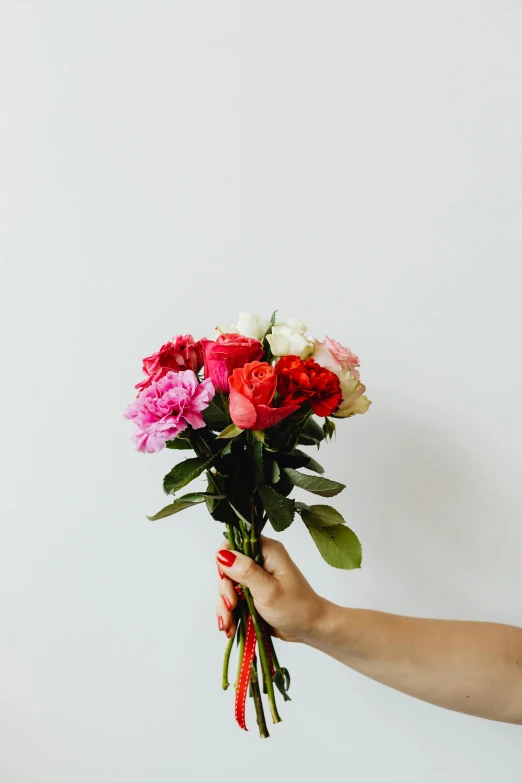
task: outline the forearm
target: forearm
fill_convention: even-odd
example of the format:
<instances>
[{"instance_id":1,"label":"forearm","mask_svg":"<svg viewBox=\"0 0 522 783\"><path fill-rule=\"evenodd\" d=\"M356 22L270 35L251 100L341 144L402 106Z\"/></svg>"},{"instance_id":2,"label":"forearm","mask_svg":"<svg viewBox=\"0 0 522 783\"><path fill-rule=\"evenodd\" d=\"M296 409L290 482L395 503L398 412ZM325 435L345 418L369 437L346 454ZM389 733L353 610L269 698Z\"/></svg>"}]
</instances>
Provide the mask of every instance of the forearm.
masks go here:
<instances>
[{"instance_id":1,"label":"forearm","mask_svg":"<svg viewBox=\"0 0 522 783\"><path fill-rule=\"evenodd\" d=\"M321 613L307 643L366 676L412 696L442 707L494 720L522 724L522 629L511 626L489 623L434 620L406 617L373 611L343 608L324 600Z\"/></svg>"}]
</instances>

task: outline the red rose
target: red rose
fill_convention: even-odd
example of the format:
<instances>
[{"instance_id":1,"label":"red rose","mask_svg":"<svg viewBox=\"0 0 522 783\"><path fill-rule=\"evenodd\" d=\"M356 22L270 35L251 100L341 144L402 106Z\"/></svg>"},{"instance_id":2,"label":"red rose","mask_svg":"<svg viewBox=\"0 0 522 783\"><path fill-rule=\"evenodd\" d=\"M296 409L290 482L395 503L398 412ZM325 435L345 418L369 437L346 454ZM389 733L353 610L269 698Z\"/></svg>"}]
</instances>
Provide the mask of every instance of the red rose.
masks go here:
<instances>
[{"instance_id":1,"label":"red rose","mask_svg":"<svg viewBox=\"0 0 522 783\"><path fill-rule=\"evenodd\" d=\"M255 339L236 334L223 334L218 337L216 341L205 340L201 341L204 351L205 377L210 378L217 389L228 393L229 387L229 378L234 370L242 367L248 362L259 360L263 354L263 350L261 342Z\"/></svg>"},{"instance_id":2,"label":"red rose","mask_svg":"<svg viewBox=\"0 0 522 783\"><path fill-rule=\"evenodd\" d=\"M174 342L169 342L162 346L157 353L143 359L143 371L147 377L135 386L140 391L149 386L153 380L157 381L170 371L178 372L189 369L196 373L203 367L203 349L200 341L196 343L191 335L178 335Z\"/></svg>"},{"instance_id":3,"label":"red rose","mask_svg":"<svg viewBox=\"0 0 522 783\"><path fill-rule=\"evenodd\" d=\"M339 379L336 374L314 362L312 358L303 361L297 356L289 355L279 359L275 367L277 375L277 389L281 397L281 404L309 403L314 413L319 416L327 416L331 414L339 407L343 398Z\"/></svg>"},{"instance_id":4,"label":"red rose","mask_svg":"<svg viewBox=\"0 0 522 783\"><path fill-rule=\"evenodd\" d=\"M234 370L229 380L230 390L230 414L234 423L242 429L263 430L276 424L299 408L298 404L285 405L278 407L270 407L276 391L277 379L275 368L265 362L254 361Z\"/></svg>"}]
</instances>

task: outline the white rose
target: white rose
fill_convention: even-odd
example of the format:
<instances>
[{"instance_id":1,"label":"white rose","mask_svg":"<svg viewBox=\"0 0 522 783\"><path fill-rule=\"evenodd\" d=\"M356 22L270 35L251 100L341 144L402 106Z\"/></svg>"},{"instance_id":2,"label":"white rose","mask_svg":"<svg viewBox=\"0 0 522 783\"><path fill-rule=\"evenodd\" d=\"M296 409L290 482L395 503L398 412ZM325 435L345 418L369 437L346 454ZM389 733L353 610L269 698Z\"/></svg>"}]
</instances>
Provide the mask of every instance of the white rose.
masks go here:
<instances>
[{"instance_id":1,"label":"white rose","mask_svg":"<svg viewBox=\"0 0 522 783\"><path fill-rule=\"evenodd\" d=\"M291 355L297 355L303 360L307 358L312 353L314 346L314 342L306 333L307 328L305 324L295 319L289 319L285 322L279 323L272 327L272 333L266 336L270 346L272 354L276 357Z\"/></svg>"},{"instance_id":2,"label":"white rose","mask_svg":"<svg viewBox=\"0 0 522 783\"><path fill-rule=\"evenodd\" d=\"M349 370L344 370L339 367L329 366L328 369L335 373L339 377L343 398L341 405L333 415L336 417L344 418L359 414L365 413L371 405L371 401L364 394L366 388L360 381L351 374Z\"/></svg>"},{"instance_id":3,"label":"white rose","mask_svg":"<svg viewBox=\"0 0 522 783\"><path fill-rule=\"evenodd\" d=\"M259 315L254 315L248 312L240 312L237 324L232 325L228 324L219 325L216 329L216 336L223 334L239 334L243 336L256 339L260 341L263 340L270 323L268 320L262 319Z\"/></svg>"}]
</instances>

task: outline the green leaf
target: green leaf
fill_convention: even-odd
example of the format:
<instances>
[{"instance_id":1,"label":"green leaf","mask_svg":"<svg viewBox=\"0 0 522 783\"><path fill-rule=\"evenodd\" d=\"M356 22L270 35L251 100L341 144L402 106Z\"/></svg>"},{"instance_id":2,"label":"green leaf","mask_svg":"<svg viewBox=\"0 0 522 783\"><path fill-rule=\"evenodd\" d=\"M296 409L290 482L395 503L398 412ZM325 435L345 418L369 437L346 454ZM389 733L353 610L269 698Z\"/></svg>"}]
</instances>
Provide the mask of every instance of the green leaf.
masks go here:
<instances>
[{"instance_id":1,"label":"green leaf","mask_svg":"<svg viewBox=\"0 0 522 783\"><path fill-rule=\"evenodd\" d=\"M281 670L277 670L273 678L273 682L281 693L283 697L284 701L289 701L291 700L287 692L285 685L285 681L284 676Z\"/></svg>"},{"instance_id":2,"label":"green leaf","mask_svg":"<svg viewBox=\"0 0 522 783\"><path fill-rule=\"evenodd\" d=\"M327 417L326 416L323 426L323 430L326 440L328 441L332 440L334 434L336 430L336 426L334 422Z\"/></svg>"},{"instance_id":3,"label":"green leaf","mask_svg":"<svg viewBox=\"0 0 522 783\"><path fill-rule=\"evenodd\" d=\"M319 473L324 473L324 468L308 454L298 449L294 449L292 453L286 452L278 452L275 458L281 467L289 467L297 469L304 467Z\"/></svg>"},{"instance_id":4,"label":"green leaf","mask_svg":"<svg viewBox=\"0 0 522 783\"><path fill-rule=\"evenodd\" d=\"M362 550L360 542L355 533L345 525L334 525L326 527L308 527L309 532L313 539L323 559L330 565L337 568L348 570L356 569L361 566L362 558Z\"/></svg>"},{"instance_id":5,"label":"green leaf","mask_svg":"<svg viewBox=\"0 0 522 783\"><path fill-rule=\"evenodd\" d=\"M208 427L215 429L219 429L226 425L231 420L219 397L216 396L210 403L207 408L203 412L203 418Z\"/></svg>"},{"instance_id":6,"label":"green leaf","mask_svg":"<svg viewBox=\"0 0 522 783\"><path fill-rule=\"evenodd\" d=\"M252 430L252 434L255 439L259 442L263 444L264 444L265 440L265 434L263 430Z\"/></svg>"},{"instance_id":7,"label":"green leaf","mask_svg":"<svg viewBox=\"0 0 522 783\"><path fill-rule=\"evenodd\" d=\"M274 485L275 484L279 481L281 476L281 472L279 466L276 461L271 461L271 466L270 475L271 481Z\"/></svg>"},{"instance_id":8,"label":"green leaf","mask_svg":"<svg viewBox=\"0 0 522 783\"><path fill-rule=\"evenodd\" d=\"M320 474L324 474L324 468L314 459L312 458L311 457L305 467L310 470Z\"/></svg>"},{"instance_id":9,"label":"green leaf","mask_svg":"<svg viewBox=\"0 0 522 783\"><path fill-rule=\"evenodd\" d=\"M237 524L237 516L227 500L223 499L217 503L211 513L212 518L216 521L232 525Z\"/></svg>"},{"instance_id":10,"label":"green leaf","mask_svg":"<svg viewBox=\"0 0 522 783\"><path fill-rule=\"evenodd\" d=\"M184 450L193 449L193 447L189 441L179 436L173 440L167 441L165 445L168 449Z\"/></svg>"},{"instance_id":11,"label":"green leaf","mask_svg":"<svg viewBox=\"0 0 522 783\"><path fill-rule=\"evenodd\" d=\"M341 514L333 507L326 505L312 505L312 506L297 509L300 513L303 520L309 527L326 527L344 524L345 521Z\"/></svg>"},{"instance_id":12,"label":"green leaf","mask_svg":"<svg viewBox=\"0 0 522 783\"><path fill-rule=\"evenodd\" d=\"M306 459L306 462L302 466L308 469L318 473L323 474L325 469L314 459L307 454L299 449L294 449L293 454L300 456ZM296 467L295 465L290 467Z\"/></svg>"},{"instance_id":13,"label":"green leaf","mask_svg":"<svg viewBox=\"0 0 522 783\"><path fill-rule=\"evenodd\" d=\"M217 457L216 454L209 458L205 457L200 457L190 458L178 464L164 477L163 486L165 493L170 494L174 493L188 484L197 477L212 464Z\"/></svg>"},{"instance_id":14,"label":"green leaf","mask_svg":"<svg viewBox=\"0 0 522 783\"><path fill-rule=\"evenodd\" d=\"M220 434L216 437L219 439L234 438L241 434L244 431L238 427L233 423L232 423L220 432Z\"/></svg>"},{"instance_id":15,"label":"green leaf","mask_svg":"<svg viewBox=\"0 0 522 783\"><path fill-rule=\"evenodd\" d=\"M287 498L281 495L273 489L265 485L261 485L257 488L266 513L274 529L279 532L285 529L292 523L295 513L295 500Z\"/></svg>"},{"instance_id":16,"label":"green leaf","mask_svg":"<svg viewBox=\"0 0 522 783\"><path fill-rule=\"evenodd\" d=\"M201 503L211 498L215 498L220 499L221 496L216 496L205 493L189 493L177 499L170 504L166 506L154 515L146 517L151 521L156 521L167 517L177 513L185 509Z\"/></svg>"},{"instance_id":17,"label":"green leaf","mask_svg":"<svg viewBox=\"0 0 522 783\"><path fill-rule=\"evenodd\" d=\"M299 443L305 445L319 445L321 441L323 441L325 437L322 426L320 426L316 419L311 417L307 420L299 439Z\"/></svg>"},{"instance_id":18,"label":"green leaf","mask_svg":"<svg viewBox=\"0 0 522 783\"><path fill-rule=\"evenodd\" d=\"M310 476L301 473L291 468L285 468L284 472L294 486L297 486L307 491L326 497L331 497L336 495L344 489L345 485L322 477Z\"/></svg>"},{"instance_id":19,"label":"green leaf","mask_svg":"<svg viewBox=\"0 0 522 783\"><path fill-rule=\"evenodd\" d=\"M232 449L233 439L229 439L225 446L224 447L221 452L221 456L225 456L232 453Z\"/></svg>"}]
</instances>

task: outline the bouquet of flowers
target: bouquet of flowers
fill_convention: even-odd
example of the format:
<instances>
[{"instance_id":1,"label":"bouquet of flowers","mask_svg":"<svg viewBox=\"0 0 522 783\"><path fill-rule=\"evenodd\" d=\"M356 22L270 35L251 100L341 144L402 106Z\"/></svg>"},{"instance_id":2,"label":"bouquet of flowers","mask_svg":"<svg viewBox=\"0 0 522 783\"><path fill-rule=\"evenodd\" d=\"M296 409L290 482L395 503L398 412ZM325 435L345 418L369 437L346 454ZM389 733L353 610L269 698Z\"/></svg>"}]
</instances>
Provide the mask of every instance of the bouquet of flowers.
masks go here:
<instances>
[{"instance_id":1,"label":"bouquet of flowers","mask_svg":"<svg viewBox=\"0 0 522 783\"><path fill-rule=\"evenodd\" d=\"M299 515L325 561L336 568L358 569L362 558L361 543L336 509L323 503L307 505L290 497L295 486L325 499L343 491L344 484L326 478L322 467L303 447L317 447L333 438L337 420L366 412L371 404L360 381L358 357L333 339L311 339L304 324L295 320L277 321L275 312L270 321L242 312L237 324L218 326L214 338L195 341L191 335L179 336L143 361L144 379L137 384L138 395L123 414L137 426L132 438L139 452L153 453L165 448L196 453L175 465L163 479L163 488L172 501L149 519L158 520L203 503L214 520L223 523L231 548L241 551L262 565L260 535L268 522L278 533L286 529ZM288 701L289 673L278 661L269 627L258 614L248 587L235 585L239 596L235 634L238 651L235 705L236 721L244 730L247 692L251 694L261 737L269 736L265 719L262 692L267 697L274 724L280 721L275 695L276 690ZM228 687L228 669L235 638L228 639L223 668L223 689ZM180 494L185 487L202 475L207 480L204 489Z\"/></svg>"}]
</instances>

